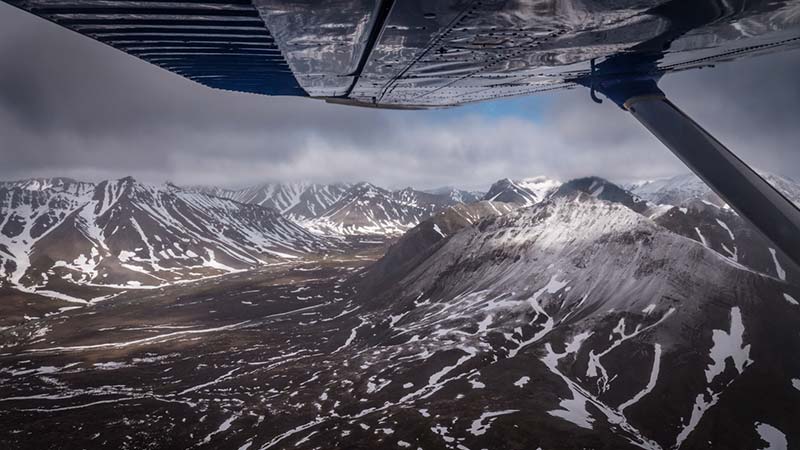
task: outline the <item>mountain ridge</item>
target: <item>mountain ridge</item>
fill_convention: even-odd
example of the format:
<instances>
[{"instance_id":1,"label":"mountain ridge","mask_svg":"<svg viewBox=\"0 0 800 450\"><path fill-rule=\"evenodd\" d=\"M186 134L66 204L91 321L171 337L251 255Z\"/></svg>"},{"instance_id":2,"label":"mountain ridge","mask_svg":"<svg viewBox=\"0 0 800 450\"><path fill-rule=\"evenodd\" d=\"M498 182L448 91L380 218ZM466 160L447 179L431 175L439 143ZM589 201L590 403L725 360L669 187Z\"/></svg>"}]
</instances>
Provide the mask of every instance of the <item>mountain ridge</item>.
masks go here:
<instances>
[{"instance_id":1,"label":"mountain ridge","mask_svg":"<svg viewBox=\"0 0 800 450\"><path fill-rule=\"evenodd\" d=\"M155 285L233 271L277 260L293 259L301 255L335 249L333 244L320 237L309 233L271 208L237 202L182 189L172 184L154 185L139 183L130 177L104 181L82 191L66 191L50 188L37 191L22 191L20 187L0 188L0 256L5 277L12 285L49 291L52 284L62 288L71 284L121 286L120 281L127 288Z\"/></svg>"},{"instance_id":2,"label":"mountain ridge","mask_svg":"<svg viewBox=\"0 0 800 450\"><path fill-rule=\"evenodd\" d=\"M488 217L416 252L424 256L411 270L379 263L367 270L364 282L393 278L378 268L395 267L400 273L372 304L389 322L370 343L396 346L413 345L426 349L425 368L434 358L449 356L448 376L470 378L474 386L493 390L477 404L490 409L535 415L538 433L553 437L552 448L581 448L594 440L619 448L635 447L653 449L706 447L736 448L743 442L758 443L757 424L767 422L796 439L798 430L787 422L793 414L770 413L776 409L798 411L788 398L797 398L793 379L800 371L800 365L775 341L794 333L793 318L800 318L800 310L792 300L800 293L799 274L762 273L726 256L700 240L668 229L671 223L657 223L630 193L619 196L596 178L573 180L537 204L502 215ZM513 384L524 397L510 401L515 395L496 386ZM724 434L715 431L720 423L740 424ZM470 435L459 433L457 422L449 430L456 436ZM734 405L754 405L745 413ZM798 339L790 339L792 348L800 348ZM600 198L607 189L614 200ZM505 399L495 405L492 395ZM465 401L459 410L473 406Z\"/></svg>"}]
</instances>

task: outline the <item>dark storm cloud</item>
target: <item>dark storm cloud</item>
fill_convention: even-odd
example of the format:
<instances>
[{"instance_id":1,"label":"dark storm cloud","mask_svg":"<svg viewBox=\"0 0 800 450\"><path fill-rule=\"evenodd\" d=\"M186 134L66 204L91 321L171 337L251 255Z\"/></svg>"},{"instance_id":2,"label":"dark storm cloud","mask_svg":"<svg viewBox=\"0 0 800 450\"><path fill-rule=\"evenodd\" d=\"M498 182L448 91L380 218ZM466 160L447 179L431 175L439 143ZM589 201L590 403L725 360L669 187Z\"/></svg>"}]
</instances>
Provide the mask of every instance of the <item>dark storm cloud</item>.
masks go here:
<instances>
[{"instance_id":1,"label":"dark storm cloud","mask_svg":"<svg viewBox=\"0 0 800 450\"><path fill-rule=\"evenodd\" d=\"M411 112L372 110L330 105L308 99L266 97L211 90L0 3L0 179L61 175L92 179L132 175L147 181L240 185L269 180L312 179L322 181L366 179L386 185L434 186L447 184L481 186L503 176L520 177L544 174L563 179L593 173L613 179L653 178L685 171L681 164L627 115L609 103L594 105L582 89L531 99L531 114L489 115L476 108L444 112ZM662 82L675 101L749 161L765 169L793 176L800 175L797 120L800 115L800 86L792 79L800 67L797 52L724 65L716 69L675 74ZM534 102L544 102L543 114L535 114Z\"/></svg>"}]
</instances>

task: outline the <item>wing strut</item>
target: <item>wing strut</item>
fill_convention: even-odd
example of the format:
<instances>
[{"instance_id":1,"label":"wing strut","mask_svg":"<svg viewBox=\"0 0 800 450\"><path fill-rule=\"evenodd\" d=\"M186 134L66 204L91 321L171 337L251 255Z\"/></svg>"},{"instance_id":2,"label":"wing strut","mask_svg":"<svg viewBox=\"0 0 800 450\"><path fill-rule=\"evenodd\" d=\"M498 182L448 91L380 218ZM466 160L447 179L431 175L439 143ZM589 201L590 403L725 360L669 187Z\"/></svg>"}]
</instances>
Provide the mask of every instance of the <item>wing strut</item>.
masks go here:
<instances>
[{"instance_id":1,"label":"wing strut","mask_svg":"<svg viewBox=\"0 0 800 450\"><path fill-rule=\"evenodd\" d=\"M791 260L800 266L800 211L795 205L708 132L671 102L657 86L657 77L646 76L609 80L593 86L630 113L681 160L739 214L751 223Z\"/></svg>"}]
</instances>

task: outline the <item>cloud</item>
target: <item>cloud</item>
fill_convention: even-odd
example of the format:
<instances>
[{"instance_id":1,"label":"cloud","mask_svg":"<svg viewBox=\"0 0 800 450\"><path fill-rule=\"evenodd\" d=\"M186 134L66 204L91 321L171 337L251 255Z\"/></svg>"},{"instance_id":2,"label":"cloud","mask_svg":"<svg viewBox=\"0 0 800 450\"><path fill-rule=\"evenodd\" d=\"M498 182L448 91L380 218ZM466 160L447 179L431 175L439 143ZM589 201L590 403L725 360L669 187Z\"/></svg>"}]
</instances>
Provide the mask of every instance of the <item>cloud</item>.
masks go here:
<instances>
[{"instance_id":1,"label":"cloud","mask_svg":"<svg viewBox=\"0 0 800 450\"><path fill-rule=\"evenodd\" d=\"M686 172L682 164L628 115L609 102L596 106L583 89L445 111L386 111L331 105L311 99L268 97L211 90L0 3L0 137L0 179L61 175L92 180L130 175L152 183L168 180L181 184L243 185L272 180L356 181L364 179L391 187L454 185L477 188L503 177L522 177L544 174L563 179L591 174L618 180L652 178ZM800 68L796 52L727 64L716 69L680 73L664 79L663 86L675 101L746 160L764 169L800 178L800 152L795 152L800 132L796 126L800 111L800 87L792 78Z\"/></svg>"}]
</instances>

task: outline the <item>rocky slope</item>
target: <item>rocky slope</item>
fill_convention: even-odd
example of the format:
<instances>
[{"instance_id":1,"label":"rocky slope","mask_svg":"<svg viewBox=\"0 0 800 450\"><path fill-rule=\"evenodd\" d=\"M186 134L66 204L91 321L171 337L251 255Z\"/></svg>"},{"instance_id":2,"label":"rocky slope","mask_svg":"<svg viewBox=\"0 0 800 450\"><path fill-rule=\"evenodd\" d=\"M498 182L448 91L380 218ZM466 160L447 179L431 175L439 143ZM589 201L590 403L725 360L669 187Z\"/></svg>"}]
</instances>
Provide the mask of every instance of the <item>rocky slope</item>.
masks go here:
<instances>
[{"instance_id":1,"label":"rocky slope","mask_svg":"<svg viewBox=\"0 0 800 450\"><path fill-rule=\"evenodd\" d=\"M596 178L569 182L538 205L483 220L432 245L427 255L410 272L401 267L400 282L386 285L387 293L374 302L386 320L364 340L407 362L393 372L393 383L402 384L407 376L414 380L415 390L438 400L428 409L451 442L475 449L510 440L544 448L763 448L765 432L793 446L800 442L800 429L793 420L800 412L800 363L793 356L800 348L796 327L800 315L798 279L756 270L667 228L674 224L651 219L641 201L619 189L613 201L603 200ZM384 271L369 270L363 282L390 277ZM739 253L752 251L744 239L737 244ZM447 420L480 415L481 421ZM388 392L381 400L391 402Z\"/></svg>"},{"instance_id":2,"label":"rocky slope","mask_svg":"<svg viewBox=\"0 0 800 450\"><path fill-rule=\"evenodd\" d=\"M362 283L361 288L362 292L379 293L388 286L392 285L413 270L442 244L448 237L464 228L477 224L486 218L507 214L518 206L500 202L480 201L468 204L459 204L446 209L425 220L405 233L401 238L391 245L384 256L370 268L370 274L366 283Z\"/></svg>"}]
</instances>

